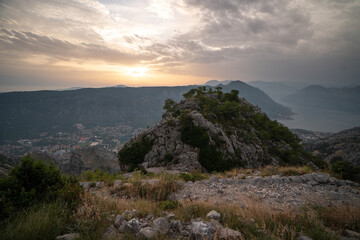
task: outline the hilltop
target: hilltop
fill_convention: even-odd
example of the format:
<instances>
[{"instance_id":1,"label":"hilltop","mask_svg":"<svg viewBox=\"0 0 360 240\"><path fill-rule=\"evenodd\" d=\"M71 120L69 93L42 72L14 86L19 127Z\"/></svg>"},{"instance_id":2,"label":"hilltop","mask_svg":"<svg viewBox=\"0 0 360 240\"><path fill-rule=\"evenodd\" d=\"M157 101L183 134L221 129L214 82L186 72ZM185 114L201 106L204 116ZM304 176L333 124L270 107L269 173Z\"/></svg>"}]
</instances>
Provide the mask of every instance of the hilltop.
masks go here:
<instances>
[{"instance_id":1,"label":"hilltop","mask_svg":"<svg viewBox=\"0 0 360 240\"><path fill-rule=\"evenodd\" d=\"M238 98L238 90L233 90L229 93L223 93L220 86L215 90L199 87L184 94L185 99L177 103L173 100L167 98L164 108L168 111L163 114L162 120L155 126L146 130L133 138L123 146L118 155L122 169L127 170L139 167L148 168L163 166L173 170L188 171L201 168L211 171L221 171L237 167L258 168L267 164L277 165L322 164L301 148L299 138L284 126L268 118L266 114L243 98Z\"/></svg>"}]
</instances>

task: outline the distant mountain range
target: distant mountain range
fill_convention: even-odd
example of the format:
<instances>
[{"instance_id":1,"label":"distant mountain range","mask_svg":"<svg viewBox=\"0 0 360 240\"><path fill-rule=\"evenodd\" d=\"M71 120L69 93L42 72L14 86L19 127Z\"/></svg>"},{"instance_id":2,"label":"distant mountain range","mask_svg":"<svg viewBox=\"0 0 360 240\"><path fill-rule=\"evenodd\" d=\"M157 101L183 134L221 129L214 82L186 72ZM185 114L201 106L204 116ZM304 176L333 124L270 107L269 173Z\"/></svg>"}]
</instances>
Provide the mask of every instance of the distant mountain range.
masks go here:
<instances>
[{"instance_id":1,"label":"distant mountain range","mask_svg":"<svg viewBox=\"0 0 360 240\"><path fill-rule=\"evenodd\" d=\"M287 103L291 106L299 106L308 108L313 109L326 109L335 110L343 112L360 113L360 86L355 87L333 88L327 88L322 86L316 85L312 85L301 90L297 92L287 96L282 99L282 103Z\"/></svg>"},{"instance_id":2,"label":"distant mountain range","mask_svg":"<svg viewBox=\"0 0 360 240\"><path fill-rule=\"evenodd\" d=\"M161 119L165 99L171 98L178 102L182 97L182 94L191 89L199 86L180 86L178 87L141 87L137 88L125 87L97 88L87 88L69 91L45 91L0 93L0 142L9 139L13 140L24 138L38 137L40 132L65 131L74 131L74 123L82 123L86 126L111 126L122 123L127 124L135 128L150 126L154 124ZM239 91L239 96L243 97L253 104L258 106L273 119L288 118L293 114L290 109L274 101L262 91L238 80L225 85L220 85L225 93L235 89Z\"/></svg>"},{"instance_id":3,"label":"distant mountain range","mask_svg":"<svg viewBox=\"0 0 360 240\"><path fill-rule=\"evenodd\" d=\"M252 86L260 89L263 91L273 99L277 101L283 98L300 90L307 86L305 83L295 83L275 82L255 81L248 82L248 84Z\"/></svg>"},{"instance_id":4,"label":"distant mountain range","mask_svg":"<svg viewBox=\"0 0 360 240\"><path fill-rule=\"evenodd\" d=\"M222 85L226 85L234 81L232 80L225 80L221 81L215 80L212 80L208 81L203 85L208 86L216 86L222 84Z\"/></svg>"}]
</instances>

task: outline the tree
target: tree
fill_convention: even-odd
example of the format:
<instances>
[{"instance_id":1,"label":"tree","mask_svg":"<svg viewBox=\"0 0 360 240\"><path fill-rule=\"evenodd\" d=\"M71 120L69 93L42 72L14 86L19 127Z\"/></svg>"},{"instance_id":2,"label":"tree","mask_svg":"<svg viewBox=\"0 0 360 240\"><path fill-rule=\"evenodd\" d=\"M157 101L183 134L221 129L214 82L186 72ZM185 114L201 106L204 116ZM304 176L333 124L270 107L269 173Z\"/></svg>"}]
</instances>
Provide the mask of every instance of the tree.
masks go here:
<instances>
[{"instance_id":1,"label":"tree","mask_svg":"<svg viewBox=\"0 0 360 240\"><path fill-rule=\"evenodd\" d=\"M164 103L163 109L169 111L173 111L175 106L178 104L173 100L174 99L169 98L165 100L165 105Z\"/></svg>"}]
</instances>

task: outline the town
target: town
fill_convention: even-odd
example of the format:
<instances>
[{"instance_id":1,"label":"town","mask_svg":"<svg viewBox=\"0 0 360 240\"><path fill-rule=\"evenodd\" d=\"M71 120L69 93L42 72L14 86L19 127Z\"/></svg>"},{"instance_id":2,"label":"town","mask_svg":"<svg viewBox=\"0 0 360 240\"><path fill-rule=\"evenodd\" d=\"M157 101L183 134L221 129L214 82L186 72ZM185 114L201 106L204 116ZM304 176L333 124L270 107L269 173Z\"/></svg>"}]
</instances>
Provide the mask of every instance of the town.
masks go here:
<instances>
[{"instance_id":1,"label":"town","mask_svg":"<svg viewBox=\"0 0 360 240\"><path fill-rule=\"evenodd\" d=\"M0 145L0 152L6 156L14 158L21 157L29 153L43 151L59 158L67 155L72 151L83 148L96 146L110 151L117 152L122 145L133 136L136 135L144 129L140 128L133 129L135 128L125 124L121 124L109 127L98 126L90 128L85 127L82 123L75 123L76 131L72 132L42 132L38 137L30 139L20 139L15 141L7 140L2 141Z\"/></svg>"}]
</instances>

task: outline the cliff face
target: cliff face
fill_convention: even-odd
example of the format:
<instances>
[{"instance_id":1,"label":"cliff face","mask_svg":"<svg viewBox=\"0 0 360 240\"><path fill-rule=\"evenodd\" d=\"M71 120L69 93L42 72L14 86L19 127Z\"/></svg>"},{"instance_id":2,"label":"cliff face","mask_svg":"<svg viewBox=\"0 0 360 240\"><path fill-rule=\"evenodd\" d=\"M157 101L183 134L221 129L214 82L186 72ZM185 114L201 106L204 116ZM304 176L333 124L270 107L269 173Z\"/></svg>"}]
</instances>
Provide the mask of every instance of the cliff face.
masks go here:
<instances>
[{"instance_id":1,"label":"cliff face","mask_svg":"<svg viewBox=\"0 0 360 240\"><path fill-rule=\"evenodd\" d=\"M271 164L275 165L282 164L301 164L310 162L311 156L305 153L299 144L299 139L285 127L270 119L258 108L252 105L244 99L238 98L238 92L224 93L219 89L215 91L198 88L190 91L184 95L186 99L178 103L168 100L163 107L168 110L158 124L135 137L125 144L119 153L120 164L124 167L129 166L133 168L141 166L145 168L167 165L168 169L186 171L202 168L211 171L219 171L241 166L242 167L257 168L263 165Z\"/></svg>"}]
</instances>

